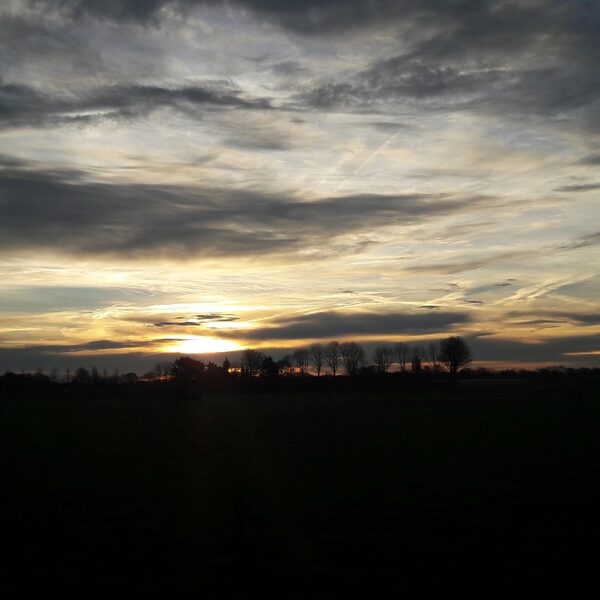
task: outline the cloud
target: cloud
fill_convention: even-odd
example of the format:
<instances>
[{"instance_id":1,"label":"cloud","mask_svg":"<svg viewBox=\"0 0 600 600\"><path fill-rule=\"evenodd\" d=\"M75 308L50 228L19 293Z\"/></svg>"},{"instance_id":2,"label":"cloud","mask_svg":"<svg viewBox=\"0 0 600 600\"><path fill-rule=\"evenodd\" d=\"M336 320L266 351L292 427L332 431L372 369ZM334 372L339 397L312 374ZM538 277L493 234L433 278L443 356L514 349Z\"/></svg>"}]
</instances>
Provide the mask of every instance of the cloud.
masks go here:
<instances>
[{"instance_id":1,"label":"cloud","mask_svg":"<svg viewBox=\"0 0 600 600\"><path fill-rule=\"evenodd\" d=\"M147 340L125 341L103 340L97 340L79 344L50 344L34 346L29 346L23 349L31 352L50 353L70 353L91 352L105 350L131 349L155 346L158 343L163 343L171 341L179 341L177 340L164 340Z\"/></svg>"},{"instance_id":2,"label":"cloud","mask_svg":"<svg viewBox=\"0 0 600 600\"><path fill-rule=\"evenodd\" d=\"M313 83L312 87L299 91L295 99L299 107L323 110L345 110L353 112L377 112L392 114L403 108L417 107L422 111L472 111L514 118L533 116L556 117L569 113L594 131L598 128L594 121L599 112L600 77L596 70L597 64L572 66L562 60L554 66L515 66L500 51L496 61L480 62L476 59L454 62L447 58L431 61L416 51L375 62L369 67L343 79L324 79Z\"/></svg>"},{"instance_id":3,"label":"cloud","mask_svg":"<svg viewBox=\"0 0 600 600\"><path fill-rule=\"evenodd\" d=\"M0 298L0 310L11 313L46 312L96 308L117 302L138 301L152 297L156 302L156 293L138 288L117 287L67 286L37 286L25 286L5 287Z\"/></svg>"},{"instance_id":4,"label":"cloud","mask_svg":"<svg viewBox=\"0 0 600 600\"><path fill-rule=\"evenodd\" d=\"M587 234L576 239L562 244L557 248L560 250L569 251L596 245L600 243L600 232L596 232L589 234Z\"/></svg>"},{"instance_id":5,"label":"cloud","mask_svg":"<svg viewBox=\"0 0 600 600\"><path fill-rule=\"evenodd\" d=\"M200 115L194 112L201 107L207 110L222 109L269 109L270 105L267 99L245 98L238 89L209 82L203 85L191 85L180 87L169 87L157 85L113 85L66 95L40 91L28 86L0 82L0 127L16 127L53 125L91 121L101 119L129 119L145 116L160 108L169 108L183 111L195 117Z\"/></svg>"},{"instance_id":6,"label":"cloud","mask_svg":"<svg viewBox=\"0 0 600 600\"><path fill-rule=\"evenodd\" d=\"M450 275L477 269L504 262L508 262L525 257L531 257L533 253L529 250L515 250L491 254L481 253L478 259L470 259L459 262L454 262L447 260L430 264L416 264L412 266L403 267L403 271L417 273L446 274Z\"/></svg>"},{"instance_id":7,"label":"cloud","mask_svg":"<svg viewBox=\"0 0 600 600\"><path fill-rule=\"evenodd\" d=\"M297 61L288 60L286 61L279 62L269 66L269 70L275 75L283 77L295 77L300 75L304 76L309 74L310 70L299 62Z\"/></svg>"},{"instance_id":8,"label":"cloud","mask_svg":"<svg viewBox=\"0 0 600 600\"><path fill-rule=\"evenodd\" d=\"M332 32L363 27L428 11L427 2L421 10L415 0L329 0L325 2L318 0L231 0L227 3L223 0L56 0L31 0L32 4L42 7L46 10L53 10L75 19L86 17L123 23L158 24L161 20L174 12L184 14L195 7L204 6L226 5L249 11L260 19L264 19L300 33ZM445 15L451 12L444 8L444 3L438 0L428 3L432 7L438 6Z\"/></svg>"},{"instance_id":9,"label":"cloud","mask_svg":"<svg viewBox=\"0 0 600 600\"><path fill-rule=\"evenodd\" d=\"M600 335L581 335L560 337L544 340L538 343L530 343L509 339L500 339L488 336L482 337L466 338L473 350L476 360L512 362L525 364L529 362L536 363L551 362L555 364L564 364L577 359L579 354L592 352L600 348Z\"/></svg>"},{"instance_id":10,"label":"cloud","mask_svg":"<svg viewBox=\"0 0 600 600\"><path fill-rule=\"evenodd\" d=\"M289 58L270 66L271 73L302 84L289 108L394 113L404 104L418 105L419 109L481 111L512 118L538 116L560 119L567 113L587 134L599 130L600 50L597 41L600 18L600 9L592 3L537 0L522 2L475 0L448 2L441 0L282 0L147 0L32 0L31 4L38 12L36 21L48 13L76 20L72 30L92 21L99 27L104 23L155 26L200 7L242 10L259 26L265 20L295 34L330 36L374 27L395 30L397 51L351 73L346 69L306 84L306 64ZM17 90L4 83L4 102L12 109L3 117L10 125L35 124L36 114L41 123L87 120L103 115L115 118L132 118L163 106L181 109L192 106L270 108L269 99L244 97L236 90L191 89L139 84L112 89L99 89L77 98L50 98L15 83ZM9 40L31 38L33 47L60 56L85 42L64 27L59 33L38 23L34 32L22 17L5 17L5 34ZM98 56L88 51L82 69L98 71Z\"/></svg>"},{"instance_id":11,"label":"cloud","mask_svg":"<svg viewBox=\"0 0 600 600\"><path fill-rule=\"evenodd\" d=\"M596 165L600 165L600 154L590 154L579 161L579 164L586 165L590 165L594 166Z\"/></svg>"},{"instance_id":12,"label":"cloud","mask_svg":"<svg viewBox=\"0 0 600 600\"><path fill-rule=\"evenodd\" d=\"M512 312L507 314L507 317L513 318L528 317L526 320L506 321L511 324L533 324L563 323L568 322L585 326L593 326L600 325L600 312L589 312L587 313L545 310L539 310L534 314L523 312Z\"/></svg>"},{"instance_id":13,"label":"cloud","mask_svg":"<svg viewBox=\"0 0 600 600\"><path fill-rule=\"evenodd\" d=\"M398 13L388 6L388 17L400 28L398 50L394 55L375 60L353 72L348 70L313 81L310 88L303 84L295 97L298 107L306 109L392 114L413 109L421 111L469 111L511 119L527 119L527 127L536 126L531 117L540 117L537 125L576 128L581 135L592 136L598 132L600 117L600 47L597 42L600 25L600 7L578 2L567 3L550 0L522 3L482 1L476 2L397 2Z\"/></svg>"},{"instance_id":14,"label":"cloud","mask_svg":"<svg viewBox=\"0 0 600 600\"><path fill-rule=\"evenodd\" d=\"M348 313L328 311L272 320L268 326L251 330L231 332L227 335L241 337L255 341L274 340L293 340L317 338L322 339L339 337L384 335L397 336L444 331L457 325L469 322L470 318L467 313L455 312L439 312L422 314L398 313L400 312L386 313L356 312Z\"/></svg>"},{"instance_id":15,"label":"cloud","mask_svg":"<svg viewBox=\"0 0 600 600\"><path fill-rule=\"evenodd\" d=\"M112 374L116 368L121 372L128 372L133 370L142 373L152 368L157 361L174 359L175 355L166 355L153 353L151 349L140 352L128 351L124 349L114 353L105 350L100 354L91 353L87 355L83 352L55 352L13 347L14 348L0 348L0 373L4 371L33 371L39 368L44 368L47 375L51 368L58 367L61 371L59 376L64 376L66 367L73 370L79 367L90 369L94 366L101 370L105 368Z\"/></svg>"},{"instance_id":16,"label":"cloud","mask_svg":"<svg viewBox=\"0 0 600 600\"><path fill-rule=\"evenodd\" d=\"M350 242L343 241L345 236L390 226L417 223L427 219L488 205L490 201L479 198L454 198L443 195L409 194L391 196L374 194L339 196L310 201L280 194L181 186L104 183L88 181L84 173L73 170L44 170L31 167L6 167L0 171L0 250L11 252L44 248L77 255L113 255L135 257L177 257L181 259L214 256L246 257L269 254L279 255L282 259L291 254L326 248L331 252L360 252L355 238Z\"/></svg>"},{"instance_id":17,"label":"cloud","mask_svg":"<svg viewBox=\"0 0 600 600\"><path fill-rule=\"evenodd\" d=\"M556 192L557 191L562 192L585 192L592 191L600 189L600 183L593 183L589 184L582 184L570 185L557 188Z\"/></svg>"},{"instance_id":18,"label":"cloud","mask_svg":"<svg viewBox=\"0 0 600 600\"><path fill-rule=\"evenodd\" d=\"M445 43L439 43L438 51L449 52L470 33L470 39L476 43L492 35L499 43L521 38L525 44L526 37L558 27L567 31L579 28L593 33L598 10L592 3L577 2L566 5L559 0L534 0L530 2L491 2L484 0L466 0L455 2L443 0L314 0L210 0L48 0L30 0L31 4L47 11L53 10L75 18L88 17L116 22L154 24L174 13L184 14L188 10L201 6L223 6L236 7L251 12L260 19L266 19L296 32L309 34L334 32L392 23L415 22L434 31L443 24L440 34Z\"/></svg>"},{"instance_id":19,"label":"cloud","mask_svg":"<svg viewBox=\"0 0 600 600\"><path fill-rule=\"evenodd\" d=\"M231 314L208 313L193 316L188 318L184 317L176 317L175 319L166 321L160 321L153 323L154 326L159 327L193 327L204 326L208 323L230 323L239 320L239 317Z\"/></svg>"}]
</instances>

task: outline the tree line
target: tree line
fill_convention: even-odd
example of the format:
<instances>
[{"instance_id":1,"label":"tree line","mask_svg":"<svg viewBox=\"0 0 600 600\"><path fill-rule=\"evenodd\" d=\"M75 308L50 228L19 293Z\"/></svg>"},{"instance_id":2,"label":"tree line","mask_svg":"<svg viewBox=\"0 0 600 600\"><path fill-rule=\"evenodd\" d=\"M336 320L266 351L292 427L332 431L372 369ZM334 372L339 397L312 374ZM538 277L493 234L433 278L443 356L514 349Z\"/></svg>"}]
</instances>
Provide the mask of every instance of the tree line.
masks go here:
<instances>
[{"instance_id":1,"label":"tree line","mask_svg":"<svg viewBox=\"0 0 600 600\"><path fill-rule=\"evenodd\" d=\"M80 367L72 371L68 367L62 378L54 367L47 374L40 366L31 377L38 382L85 384L112 383L134 383L138 381L166 381L170 380L189 381L219 381L229 376L251 379L259 377L272 379L281 376L323 376L336 377L342 375L354 377L361 373L386 374L393 369L401 373L410 372L417 374L424 370L445 371L455 376L460 369L472 361L472 353L468 345L461 337L453 336L427 346L411 345L401 342L379 345L373 351L372 360L368 361L365 350L359 343L352 341L345 342L331 341L325 344L315 343L307 347L299 348L277 360L257 349L249 348L242 350L240 363L233 364L226 358L221 365L187 357L181 357L172 362L164 361L156 363L154 369L145 373L140 377L134 372L121 373L117 370L109 374L106 368L100 373L96 367L89 369Z\"/></svg>"},{"instance_id":2,"label":"tree line","mask_svg":"<svg viewBox=\"0 0 600 600\"><path fill-rule=\"evenodd\" d=\"M354 376L363 368L374 368L377 373L388 373L395 363L400 372L410 371L417 373L422 371L426 362L432 370L445 370L453 375L473 360L472 352L466 341L458 336L452 336L438 342L431 342L427 347L420 345L411 346L403 342L380 345L374 349L371 363L367 366L367 358L364 348L355 341L344 342L332 341L326 344L316 343L304 348L299 348L277 361L255 349L245 349L242 353L241 369L249 376L255 376L276 370L281 373L306 375L312 372L318 377L326 373L334 377L342 373L348 376Z\"/></svg>"}]
</instances>

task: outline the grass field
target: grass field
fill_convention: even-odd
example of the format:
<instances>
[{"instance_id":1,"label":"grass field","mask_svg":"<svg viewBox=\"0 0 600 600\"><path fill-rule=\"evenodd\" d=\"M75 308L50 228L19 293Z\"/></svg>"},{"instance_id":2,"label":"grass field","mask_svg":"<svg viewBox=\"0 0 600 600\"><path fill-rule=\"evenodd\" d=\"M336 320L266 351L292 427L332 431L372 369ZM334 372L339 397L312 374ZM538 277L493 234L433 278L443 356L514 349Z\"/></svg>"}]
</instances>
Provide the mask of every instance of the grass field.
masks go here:
<instances>
[{"instance_id":1,"label":"grass field","mask_svg":"<svg viewBox=\"0 0 600 600\"><path fill-rule=\"evenodd\" d=\"M595 557L600 521L600 393L588 385L487 384L364 395L240 395L175 398L165 394L117 398L94 395L61 399L13 399L0 402L2 474L0 517L6 558L1 561L1 587L19 589L33 582L65 589L72 586L192 589L209 597L248 597L250 588L281 597L340 597L350 590L382 595L384 588L402 591L477 589L483 596L496 589L546 591L595 581Z\"/></svg>"}]
</instances>

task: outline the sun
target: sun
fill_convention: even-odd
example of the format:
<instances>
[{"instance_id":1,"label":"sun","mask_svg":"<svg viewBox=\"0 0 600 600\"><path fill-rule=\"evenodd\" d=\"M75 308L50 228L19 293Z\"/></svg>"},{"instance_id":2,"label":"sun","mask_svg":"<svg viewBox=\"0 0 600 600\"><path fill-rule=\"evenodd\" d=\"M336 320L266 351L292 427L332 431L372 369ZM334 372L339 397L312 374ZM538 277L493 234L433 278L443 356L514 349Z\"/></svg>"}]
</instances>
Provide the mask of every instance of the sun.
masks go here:
<instances>
[{"instance_id":1,"label":"sun","mask_svg":"<svg viewBox=\"0 0 600 600\"><path fill-rule=\"evenodd\" d=\"M239 350L240 346L234 341L206 336L196 336L183 339L165 348L165 352L189 354L207 354Z\"/></svg>"}]
</instances>

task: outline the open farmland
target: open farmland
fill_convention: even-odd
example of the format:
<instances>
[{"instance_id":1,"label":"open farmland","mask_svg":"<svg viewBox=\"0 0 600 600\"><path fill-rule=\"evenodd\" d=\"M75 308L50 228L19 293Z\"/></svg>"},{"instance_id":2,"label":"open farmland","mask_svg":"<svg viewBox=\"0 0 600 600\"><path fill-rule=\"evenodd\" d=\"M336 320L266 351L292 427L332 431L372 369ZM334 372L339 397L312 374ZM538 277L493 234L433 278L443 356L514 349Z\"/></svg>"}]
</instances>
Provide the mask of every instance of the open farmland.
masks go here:
<instances>
[{"instance_id":1,"label":"open farmland","mask_svg":"<svg viewBox=\"0 0 600 600\"><path fill-rule=\"evenodd\" d=\"M600 393L590 386L570 385L499 384L491 383L359 395L189 395L177 398L149 387L147 396L121 389L120 398L90 391L88 397L10 399L0 402L2 474L0 511L3 545L8 551L1 564L1 587L20 589L32 581L54 585L192 588L209 595L244 596L251 587L285 597L330 597L346 590L393 588L398 591L491 585L541 590L592 580L594 553L587 549L600 530Z\"/></svg>"}]
</instances>

